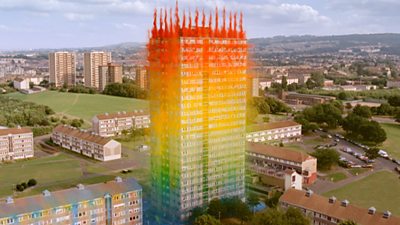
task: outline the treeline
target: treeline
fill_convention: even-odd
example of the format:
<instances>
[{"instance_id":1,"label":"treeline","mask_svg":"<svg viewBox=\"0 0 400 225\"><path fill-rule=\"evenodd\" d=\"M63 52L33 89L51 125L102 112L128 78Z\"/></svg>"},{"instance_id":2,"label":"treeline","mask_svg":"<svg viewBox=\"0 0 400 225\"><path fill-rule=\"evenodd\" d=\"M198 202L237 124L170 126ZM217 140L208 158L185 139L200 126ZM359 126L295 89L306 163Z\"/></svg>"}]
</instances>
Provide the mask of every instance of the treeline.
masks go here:
<instances>
[{"instance_id":1,"label":"treeline","mask_svg":"<svg viewBox=\"0 0 400 225\"><path fill-rule=\"evenodd\" d=\"M248 196L246 203L237 198L213 199L206 208L196 208L192 210L191 216L189 219L189 224L198 225L202 225L206 224L211 225L221 225L220 219L236 218L240 221L242 225L245 220L248 225L267 225L272 224L288 225L292 224L301 225L306 225L310 224L309 219L303 215L303 213L298 209L289 207L286 211L278 207L279 196L281 196L281 192L276 192L268 199L266 201L268 208L262 212L256 214L252 212L255 206L259 204L259 200L257 196L253 195Z\"/></svg>"},{"instance_id":2,"label":"treeline","mask_svg":"<svg viewBox=\"0 0 400 225\"><path fill-rule=\"evenodd\" d=\"M371 145L375 145L384 142L386 139L386 133L380 124L370 119L372 114L369 108L365 106L361 106L357 105L345 118L341 117L344 112L344 108L340 101L333 101L333 102L322 104L318 104L307 108L296 114L295 119L298 122L302 124L303 132L306 133L321 127L329 129L335 129L340 126L346 131L346 135L351 138Z\"/></svg>"},{"instance_id":3,"label":"treeline","mask_svg":"<svg viewBox=\"0 0 400 225\"><path fill-rule=\"evenodd\" d=\"M376 99L387 100L392 97L395 96L400 96L400 89L378 89L374 90L356 91L347 91L335 90L331 91L319 89L310 90L304 89L302 89L297 92L304 94L312 94L328 96L332 96L337 98L341 100L347 100L368 99Z\"/></svg>"},{"instance_id":4,"label":"treeline","mask_svg":"<svg viewBox=\"0 0 400 225\"><path fill-rule=\"evenodd\" d=\"M9 127L24 126L28 126L32 127L35 126L47 126L51 124L49 116L55 113L51 108L47 106L29 102L24 102L20 100L0 96L0 125Z\"/></svg>"},{"instance_id":5,"label":"treeline","mask_svg":"<svg viewBox=\"0 0 400 225\"><path fill-rule=\"evenodd\" d=\"M123 78L123 83L114 83L108 84L103 92L103 94L116 96L125 97L135 98L142 99L146 99L147 97L147 91L144 90L137 86L133 80L127 78Z\"/></svg>"}]
</instances>

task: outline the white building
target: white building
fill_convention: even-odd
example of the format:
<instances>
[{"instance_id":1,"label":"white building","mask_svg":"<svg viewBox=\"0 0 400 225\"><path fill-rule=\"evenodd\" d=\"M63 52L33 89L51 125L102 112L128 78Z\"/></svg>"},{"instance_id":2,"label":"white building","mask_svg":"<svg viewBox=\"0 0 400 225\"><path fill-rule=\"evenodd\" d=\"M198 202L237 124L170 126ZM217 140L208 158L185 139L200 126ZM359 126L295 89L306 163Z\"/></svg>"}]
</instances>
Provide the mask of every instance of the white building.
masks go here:
<instances>
[{"instance_id":1,"label":"white building","mask_svg":"<svg viewBox=\"0 0 400 225\"><path fill-rule=\"evenodd\" d=\"M82 131L78 129L68 126L64 125L60 125L55 128L54 129L51 137L53 142L58 145L64 148L97 160L104 161L116 160L121 158L121 145L120 143L109 138L102 137L89 132Z\"/></svg>"},{"instance_id":2,"label":"white building","mask_svg":"<svg viewBox=\"0 0 400 225\"><path fill-rule=\"evenodd\" d=\"M123 130L129 131L131 128L138 129L145 128L149 128L150 124L150 115L141 110L136 110L132 112L119 112L110 114L108 113L97 115L92 119L92 127L95 133L101 136L106 137L116 136L121 134Z\"/></svg>"},{"instance_id":3,"label":"white building","mask_svg":"<svg viewBox=\"0 0 400 225\"><path fill-rule=\"evenodd\" d=\"M283 143L295 141L300 141L302 133L302 128L301 124L299 124L293 121L280 121L278 122L268 123L253 125L255 126L250 127L246 135L247 141L252 142L283 142Z\"/></svg>"},{"instance_id":4,"label":"white building","mask_svg":"<svg viewBox=\"0 0 400 225\"><path fill-rule=\"evenodd\" d=\"M19 128L12 128L0 129L0 161L6 161L20 159L32 158L34 155L34 148L33 135L32 131L28 128L23 128L17 127Z\"/></svg>"},{"instance_id":5,"label":"white building","mask_svg":"<svg viewBox=\"0 0 400 225\"><path fill-rule=\"evenodd\" d=\"M291 189L302 190L303 178L301 175L294 170L288 169L285 170L284 181L284 190L287 191L285 190Z\"/></svg>"},{"instance_id":6,"label":"white building","mask_svg":"<svg viewBox=\"0 0 400 225\"><path fill-rule=\"evenodd\" d=\"M29 81L28 79L19 78L15 78L17 79L14 79L13 84L14 88L18 90L28 90L30 88Z\"/></svg>"}]
</instances>

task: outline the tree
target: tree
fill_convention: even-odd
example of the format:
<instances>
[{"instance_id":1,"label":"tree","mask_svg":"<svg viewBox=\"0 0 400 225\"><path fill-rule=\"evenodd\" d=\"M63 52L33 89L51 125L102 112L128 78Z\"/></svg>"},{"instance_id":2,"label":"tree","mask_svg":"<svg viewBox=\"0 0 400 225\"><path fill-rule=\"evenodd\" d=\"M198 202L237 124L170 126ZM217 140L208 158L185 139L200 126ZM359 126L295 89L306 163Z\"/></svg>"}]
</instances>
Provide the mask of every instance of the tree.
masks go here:
<instances>
[{"instance_id":1,"label":"tree","mask_svg":"<svg viewBox=\"0 0 400 225\"><path fill-rule=\"evenodd\" d=\"M307 218L304 215L299 209L291 207L289 207L286 212L285 217L287 221L287 224L294 225L309 225L311 221Z\"/></svg>"},{"instance_id":2,"label":"tree","mask_svg":"<svg viewBox=\"0 0 400 225\"><path fill-rule=\"evenodd\" d=\"M315 156L313 157L317 158L317 166L319 170L330 170L333 166L338 165L339 161L340 154L335 150L333 149L318 149L310 155Z\"/></svg>"},{"instance_id":3,"label":"tree","mask_svg":"<svg viewBox=\"0 0 400 225\"><path fill-rule=\"evenodd\" d=\"M251 207L253 214L254 212L255 205L256 207L259 203L259 197L255 194L251 192L248 196L247 199L247 204Z\"/></svg>"},{"instance_id":4,"label":"tree","mask_svg":"<svg viewBox=\"0 0 400 225\"><path fill-rule=\"evenodd\" d=\"M221 222L214 218L213 216L209 215L205 214L207 215L203 215L195 219L194 223L192 224L195 225L221 225Z\"/></svg>"},{"instance_id":5,"label":"tree","mask_svg":"<svg viewBox=\"0 0 400 225\"><path fill-rule=\"evenodd\" d=\"M386 139L387 138L385 130L381 127L379 123L375 121L368 121L368 123L365 123L360 126L360 136L361 134L363 140L368 142L372 142L377 144L380 143L384 142Z\"/></svg>"},{"instance_id":6,"label":"tree","mask_svg":"<svg viewBox=\"0 0 400 225\"><path fill-rule=\"evenodd\" d=\"M287 77L286 76L282 76L281 85L281 86L283 90L287 90L288 86Z\"/></svg>"},{"instance_id":7,"label":"tree","mask_svg":"<svg viewBox=\"0 0 400 225\"><path fill-rule=\"evenodd\" d=\"M362 106L358 104L354 107L353 112L354 114L368 119L371 118L372 114L370 108L366 106Z\"/></svg>"},{"instance_id":8,"label":"tree","mask_svg":"<svg viewBox=\"0 0 400 225\"><path fill-rule=\"evenodd\" d=\"M338 224L339 225L357 225L357 223L353 221L349 220L345 220L347 221L343 221Z\"/></svg>"},{"instance_id":9,"label":"tree","mask_svg":"<svg viewBox=\"0 0 400 225\"><path fill-rule=\"evenodd\" d=\"M351 110L352 108L352 107L351 103L347 102L345 106L345 107L347 110Z\"/></svg>"},{"instance_id":10,"label":"tree","mask_svg":"<svg viewBox=\"0 0 400 225\"><path fill-rule=\"evenodd\" d=\"M82 126L82 124L80 120L78 119L73 119L70 124L72 127L78 128Z\"/></svg>"},{"instance_id":11,"label":"tree","mask_svg":"<svg viewBox=\"0 0 400 225\"><path fill-rule=\"evenodd\" d=\"M284 217L284 213L274 208L273 209L269 209L255 215L250 223L250 225L285 225L287 224Z\"/></svg>"},{"instance_id":12,"label":"tree","mask_svg":"<svg viewBox=\"0 0 400 225\"><path fill-rule=\"evenodd\" d=\"M342 121L342 108L335 102L331 102L333 103L318 104L308 108L304 109L302 113L301 114L305 120L309 121L310 122L314 122L321 125L325 125L329 128L331 129L335 129Z\"/></svg>"},{"instance_id":13,"label":"tree","mask_svg":"<svg viewBox=\"0 0 400 225\"><path fill-rule=\"evenodd\" d=\"M388 103L392 106L400 106L400 95L392 95L394 96L390 96L388 99Z\"/></svg>"},{"instance_id":14,"label":"tree","mask_svg":"<svg viewBox=\"0 0 400 225\"><path fill-rule=\"evenodd\" d=\"M370 159L374 159L379 157L379 153L378 155L379 149L377 148L370 148L366 150L365 149L366 156Z\"/></svg>"},{"instance_id":15,"label":"tree","mask_svg":"<svg viewBox=\"0 0 400 225\"><path fill-rule=\"evenodd\" d=\"M197 207L191 210L191 214L189 218L189 224L193 224L196 219L197 218L205 214L205 212L204 208L200 207Z\"/></svg>"},{"instance_id":16,"label":"tree","mask_svg":"<svg viewBox=\"0 0 400 225\"><path fill-rule=\"evenodd\" d=\"M20 184L17 184L16 186L16 190L20 192L24 191L25 188Z\"/></svg>"},{"instance_id":17,"label":"tree","mask_svg":"<svg viewBox=\"0 0 400 225\"><path fill-rule=\"evenodd\" d=\"M338 97L339 100L345 100L349 97L348 96L346 92L340 92L337 97Z\"/></svg>"},{"instance_id":18,"label":"tree","mask_svg":"<svg viewBox=\"0 0 400 225\"><path fill-rule=\"evenodd\" d=\"M271 208L276 208L279 202L279 198L281 197L283 193L279 191L273 191L273 192L269 198L265 200L266 205Z\"/></svg>"},{"instance_id":19,"label":"tree","mask_svg":"<svg viewBox=\"0 0 400 225\"><path fill-rule=\"evenodd\" d=\"M311 72L311 77L306 81L306 85L308 89L313 89L319 87L323 87L324 83L324 75L322 73L318 72L313 72L312 74Z\"/></svg>"},{"instance_id":20,"label":"tree","mask_svg":"<svg viewBox=\"0 0 400 225\"><path fill-rule=\"evenodd\" d=\"M289 207L286 212L276 209L268 209L261 213L255 215L251 222L250 221L250 225L308 225L312 222L307 218L305 217L299 209L295 208Z\"/></svg>"},{"instance_id":21,"label":"tree","mask_svg":"<svg viewBox=\"0 0 400 225\"><path fill-rule=\"evenodd\" d=\"M37 181L34 179L29 179L28 184L29 188L30 187L37 185Z\"/></svg>"},{"instance_id":22,"label":"tree","mask_svg":"<svg viewBox=\"0 0 400 225\"><path fill-rule=\"evenodd\" d=\"M221 201L220 199L214 199L210 201L208 208L207 213L212 216L219 219L224 216L226 211L226 207L224 205Z\"/></svg>"}]
</instances>

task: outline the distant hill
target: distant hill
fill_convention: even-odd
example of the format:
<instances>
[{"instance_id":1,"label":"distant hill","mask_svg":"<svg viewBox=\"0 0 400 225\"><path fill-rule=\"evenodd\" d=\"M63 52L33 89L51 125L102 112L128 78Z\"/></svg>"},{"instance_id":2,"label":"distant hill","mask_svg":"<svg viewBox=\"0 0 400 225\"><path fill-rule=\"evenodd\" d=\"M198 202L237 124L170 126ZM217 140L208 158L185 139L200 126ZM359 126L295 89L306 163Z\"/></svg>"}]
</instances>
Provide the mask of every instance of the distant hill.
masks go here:
<instances>
[{"instance_id":1,"label":"distant hill","mask_svg":"<svg viewBox=\"0 0 400 225\"><path fill-rule=\"evenodd\" d=\"M357 49L370 47L373 48L379 48L383 54L391 54L400 55L400 34L390 33L385 33L381 34L354 34L348 35L326 36L313 36L309 35L299 36L278 36L270 38L260 38L250 39L249 41L257 52L272 53L321 53L338 52L339 50L350 49L357 51Z\"/></svg>"}]
</instances>

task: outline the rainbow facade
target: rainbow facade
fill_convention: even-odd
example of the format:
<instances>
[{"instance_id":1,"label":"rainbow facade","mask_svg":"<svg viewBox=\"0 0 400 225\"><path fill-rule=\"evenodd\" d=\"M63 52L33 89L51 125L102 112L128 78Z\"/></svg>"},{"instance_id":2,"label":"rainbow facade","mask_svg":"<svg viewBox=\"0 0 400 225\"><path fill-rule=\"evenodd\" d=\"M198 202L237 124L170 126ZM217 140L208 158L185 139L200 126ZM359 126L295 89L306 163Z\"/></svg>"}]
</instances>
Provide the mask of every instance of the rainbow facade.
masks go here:
<instances>
[{"instance_id":1,"label":"rainbow facade","mask_svg":"<svg viewBox=\"0 0 400 225\"><path fill-rule=\"evenodd\" d=\"M155 208L173 224L186 219L193 208L207 204L211 199L237 196L244 199L245 138L247 66L247 43L242 24L242 15L223 12L220 20L218 11L207 16L204 12L195 11L193 18L191 12L180 14L177 6L175 12L164 10L154 11L154 22L148 45L148 55L150 78L150 95L152 160L152 202Z\"/></svg>"}]
</instances>

